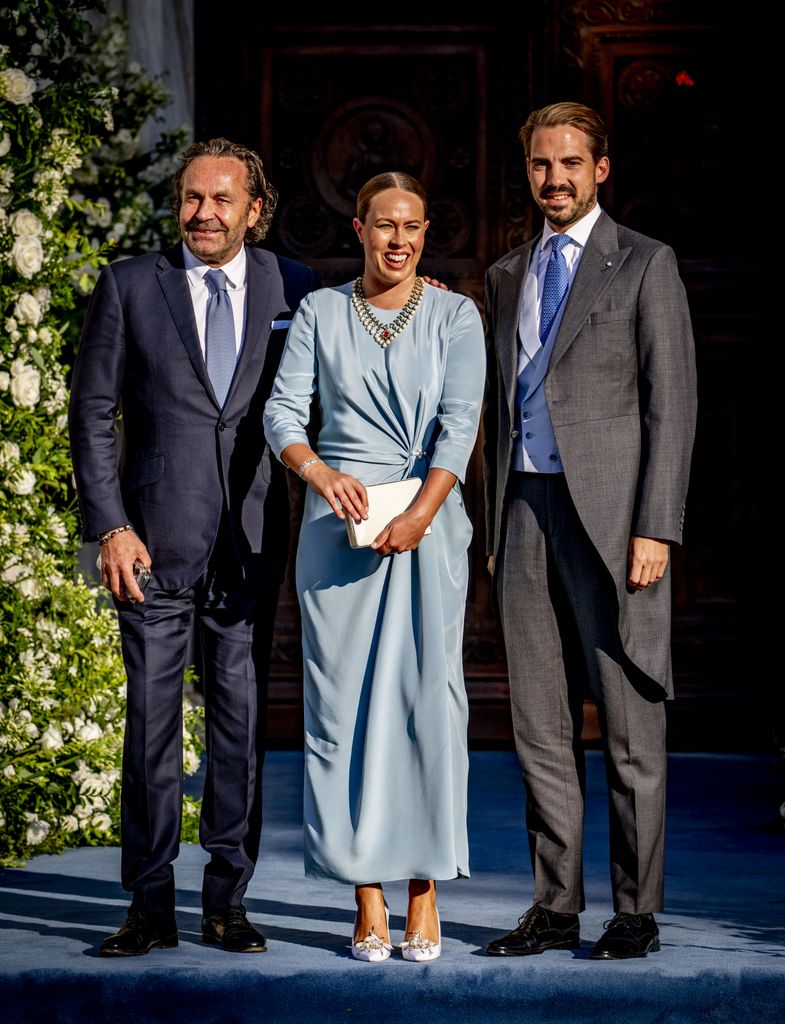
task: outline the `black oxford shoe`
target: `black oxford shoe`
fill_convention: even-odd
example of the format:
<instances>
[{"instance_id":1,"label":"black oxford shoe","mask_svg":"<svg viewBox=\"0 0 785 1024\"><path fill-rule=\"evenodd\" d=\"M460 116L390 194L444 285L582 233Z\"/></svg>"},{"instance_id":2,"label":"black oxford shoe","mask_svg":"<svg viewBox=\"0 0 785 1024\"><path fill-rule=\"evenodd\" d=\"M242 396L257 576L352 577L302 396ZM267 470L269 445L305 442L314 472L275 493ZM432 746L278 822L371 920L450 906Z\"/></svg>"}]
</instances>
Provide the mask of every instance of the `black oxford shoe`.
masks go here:
<instances>
[{"instance_id":1,"label":"black oxford shoe","mask_svg":"<svg viewBox=\"0 0 785 1024\"><path fill-rule=\"evenodd\" d=\"M120 957L144 955L154 948L170 948L178 946L177 928L174 918L152 914L131 908L125 922L118 932L105 938L100 944L100 955Z\"/></svg>"},{"instance_id":2,"label":"black oxford shoe","mask_svg":"<svg viewBox=\"0 0 785 1024\"><path fill-rule=\"evenodd\" d=\"M241 953L267 952L266 938L249 923L244 907L237 907L202 919L202 937L204 943L216 945L227 951Z\"/></svg>"},{"instance_id":3,"label":"black oxford shoe","mask_svg":"<svg viewBox=\"0 0 785 1024\"><path fill-rule=\"evenodd\" d=\"M579 922L577 914L563 914L552 911L536 904L520 918L518 927L502 937L489 943L485 950L489 956L522 956L542 953L547 950L558 949L571 949L580 947Z\"/></svg>"},{"instance_id":4,"label":"black oxford shoe","mask_svg":"<svg viewBox=\"0 0 785 1024\"><path fill-rule=\"evenodd\" d=\"M660 951L659 930L652 914L617 913L610 922L606 922L605 932L592 949L589 955L592 960L609 960L647 957L648 953Z\"/></svg>"}]
</instances>

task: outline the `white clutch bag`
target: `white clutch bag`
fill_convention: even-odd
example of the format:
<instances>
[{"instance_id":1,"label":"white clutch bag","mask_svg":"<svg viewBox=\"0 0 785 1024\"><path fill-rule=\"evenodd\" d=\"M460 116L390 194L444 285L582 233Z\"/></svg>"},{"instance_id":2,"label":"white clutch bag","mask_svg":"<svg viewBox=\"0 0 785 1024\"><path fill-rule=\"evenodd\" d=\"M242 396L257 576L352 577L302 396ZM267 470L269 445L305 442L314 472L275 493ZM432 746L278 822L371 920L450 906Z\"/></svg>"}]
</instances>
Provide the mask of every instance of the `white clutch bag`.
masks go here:
<instances>
[{"instance_id":1,"label":"white clutch bag","mask_svg":"<svg viewBox=\"0 0 785 1024\"><path fill-rule=\"evenodd\" d=\"M422 481L415 477L385 484L371 485L366 488L369 510L368 519L357 523L348 515L345 520L349 542L352 548L368 547L385 527L398 515L407 510L415 501L422 485ZM426 535L431 533L430 524L425 531Z\"/></svg>"}]
</instances>

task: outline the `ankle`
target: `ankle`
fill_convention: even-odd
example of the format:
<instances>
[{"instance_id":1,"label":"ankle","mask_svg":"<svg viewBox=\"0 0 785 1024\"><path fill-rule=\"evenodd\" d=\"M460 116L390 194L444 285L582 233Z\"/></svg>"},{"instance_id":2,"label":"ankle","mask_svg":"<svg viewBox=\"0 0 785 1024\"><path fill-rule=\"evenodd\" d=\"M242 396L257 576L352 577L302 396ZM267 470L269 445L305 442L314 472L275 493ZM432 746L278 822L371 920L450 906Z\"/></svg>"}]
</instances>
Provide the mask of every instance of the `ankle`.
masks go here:
<instances>
[{"instance_id":1,"label":"ankle","mask_svg":"<svg viewBox=\"0 0 785 1024\"><path fill-rule=\"evenodd\" d=\"M381 883L370 883L359 886L355 886L355 900L357 908L376 905L378 902L385 903L383 891Z\"/></svg>"},{"instance_id":2,"label":"ankle","mask_svg":"<svg viewBox=\"0 0 785 1024\"><path fill-rule=\"evenodd\" d=\"M436 888L434 880L409 879L408 888L408 897L410 902L416 899L425 899L429 902L435 903L436 899Z\"/></svg>"}]
</instances>

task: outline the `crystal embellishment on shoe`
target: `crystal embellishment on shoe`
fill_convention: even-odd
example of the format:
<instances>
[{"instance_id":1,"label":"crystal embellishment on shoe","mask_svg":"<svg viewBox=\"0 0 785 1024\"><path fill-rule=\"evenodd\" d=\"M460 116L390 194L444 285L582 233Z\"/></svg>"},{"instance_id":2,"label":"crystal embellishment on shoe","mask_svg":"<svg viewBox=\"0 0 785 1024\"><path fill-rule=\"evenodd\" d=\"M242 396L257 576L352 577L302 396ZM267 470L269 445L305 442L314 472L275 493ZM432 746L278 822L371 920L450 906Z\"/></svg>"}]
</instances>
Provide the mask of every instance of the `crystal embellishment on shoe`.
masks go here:
<instances>
[{"instance_id":1,"label":"crystal embellishment on shoe","mask_svg":"<svg viewBox=\"0 0 785 1024\"><path fill-rule=\"evenodd\" d=\"M438 959L441 954L441 938L440 921L437 909L436 913L439 936L437 942L423 937L420 931L415 932L409 940L405 940L401 945L401 951L404 959L414 962L420 962Z\"/></svg>"},{"instance_id":2,"label":"crystal embellishment on shoe","mask_svg":"<svg viewBox=\"0 0 785 1024\"><path fill-rule=\"evenodd\" d=\"M369 962L379 962L389 959L392 951L391 943L385 942L376 932L372 931L364 939L352 943L351 950L353 958L357 960ZM385 906L385 913L389 935L389 912Z\"/></svg>"}]
</instances>

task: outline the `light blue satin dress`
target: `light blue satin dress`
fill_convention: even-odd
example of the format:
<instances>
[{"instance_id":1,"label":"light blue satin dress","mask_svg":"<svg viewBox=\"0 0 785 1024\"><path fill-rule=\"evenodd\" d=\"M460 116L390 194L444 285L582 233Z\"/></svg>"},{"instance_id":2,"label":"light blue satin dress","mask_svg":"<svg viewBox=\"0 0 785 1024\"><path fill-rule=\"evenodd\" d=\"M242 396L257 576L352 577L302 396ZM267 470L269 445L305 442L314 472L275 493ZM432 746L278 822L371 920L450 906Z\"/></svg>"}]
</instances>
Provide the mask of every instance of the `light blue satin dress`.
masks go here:
<instances>
[{"instance_id":1,"label":"light blue satin dress","mask_svg":"<svg viewBox=\"0 0 785 1024\"><path fill-rule=\"evenodd\" d=\"M416 551L382 557L370 549L350 549L345 527L320 495L308 488L298 550L296 580L303 625L305 733L304 846L306 875L356 884L406 878L445 879L469 875L467 831L467 706L462 667L462 638L472 529L456 484ZM471 299L427 286L413 320L387 349L381 349L361 325L351 305L351 283L307 295L295 315L264 420L266 436L277 457L290 444L307 442L305 428L314 391L322 414L317 453L329 465L371 485L426 474L437 466L463 479L477 434L486 363L481 320ZM380 320L392 321L398 311L373 310Z\"/></svg>"}]
</instances>

